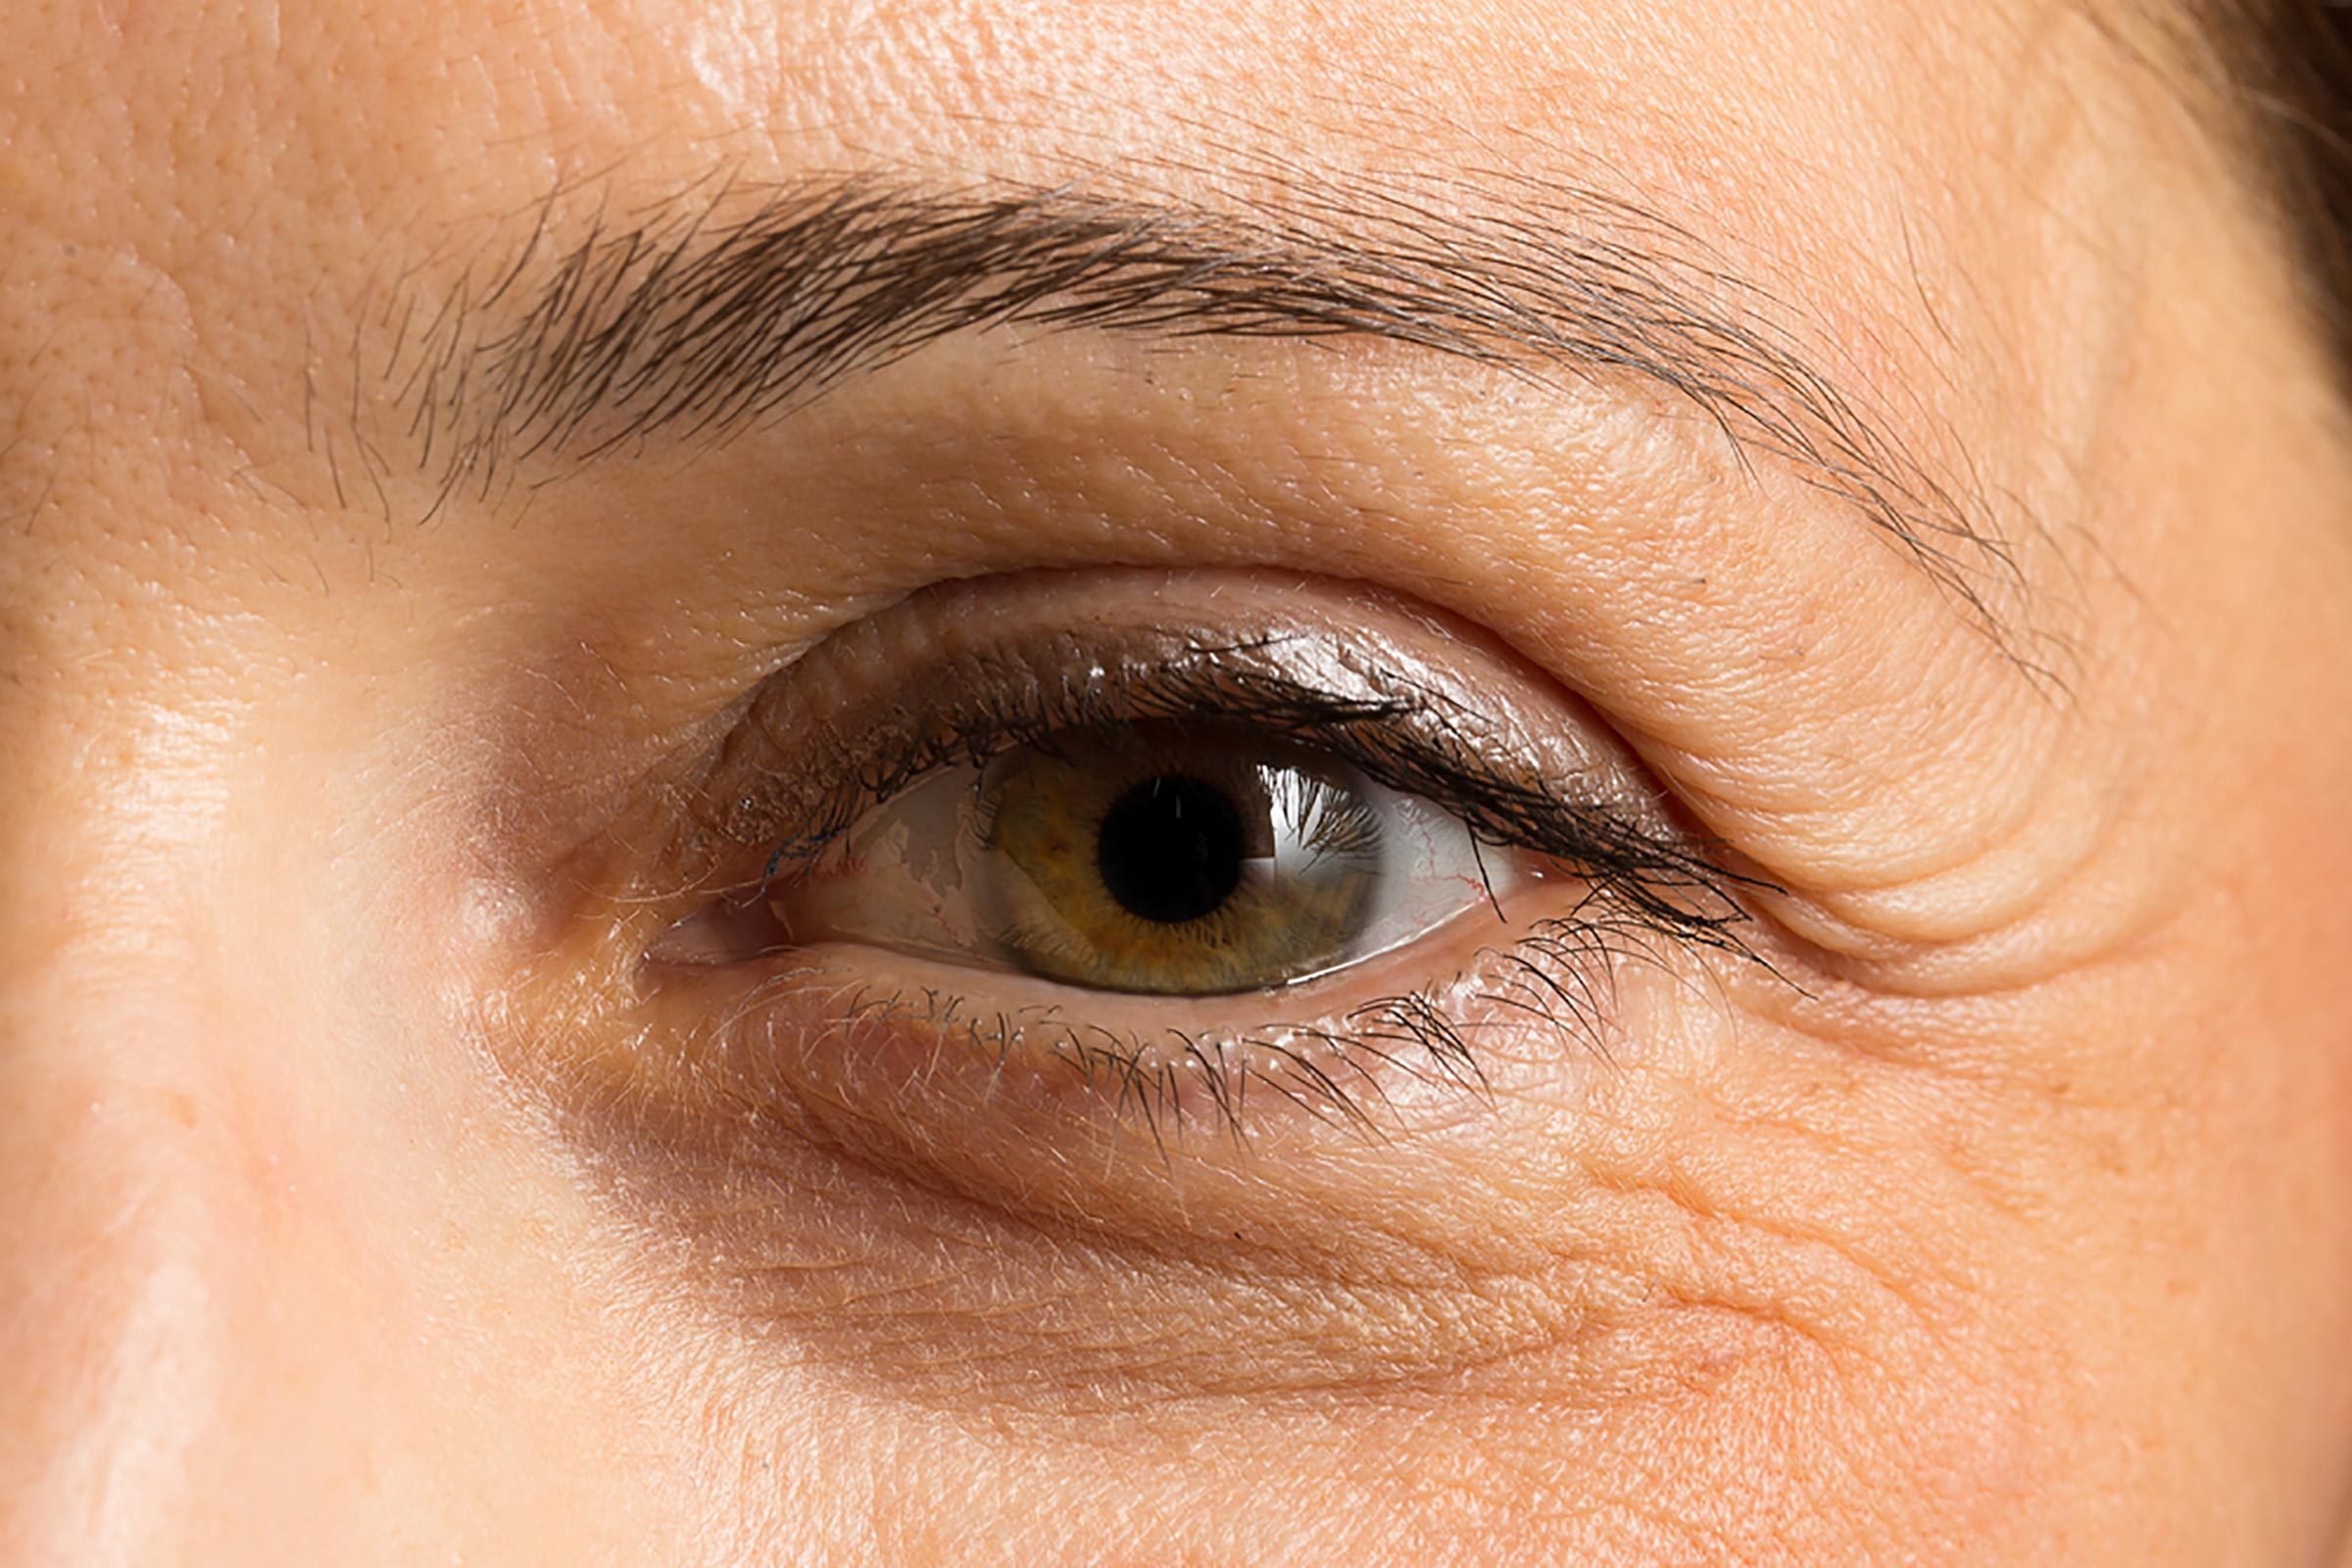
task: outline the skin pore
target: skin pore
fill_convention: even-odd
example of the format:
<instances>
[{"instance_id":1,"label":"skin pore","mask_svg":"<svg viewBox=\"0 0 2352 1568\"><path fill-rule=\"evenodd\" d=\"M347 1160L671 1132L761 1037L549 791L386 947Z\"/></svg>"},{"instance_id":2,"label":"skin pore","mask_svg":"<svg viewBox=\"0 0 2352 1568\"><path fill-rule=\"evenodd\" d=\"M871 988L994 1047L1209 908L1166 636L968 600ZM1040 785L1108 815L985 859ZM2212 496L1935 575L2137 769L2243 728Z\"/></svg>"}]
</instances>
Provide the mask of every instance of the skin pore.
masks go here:
<instances>
[{"instance_id":1,"label":"skin pore","mask_svg":"<svg viewBox=\"0 0 2352 1568\"><path fill-rule=\"evenodd\" d=\"M1057 1563L2317 1563L2350 1559L2352 1030L2340 1002L2352 773L2352 446L2285 251L2153 30L2065 5L1625 4L368 5L19 7L0 116L0 1561ZM1351 743L1531 870L1492 915L1264 998L1106 997L857 942L690 965L648 962L664 932L771 876L841 745L921 719L954 671L971 713L1022 713L1012 665L1065 677L1058 714L1147 702L1117 649L1311 634L1413 691L1419 642L1454 646L1493 703L1403 706ZM1472 785L1624 849L1619 863L1461 797ZM1269 731L1281 705L1230 670L1206 686ZM886 221L840 241L841 193L880 193ZM1169 1031L1233 1043L1221 1081Z\"/></svg>"}]
</instances>

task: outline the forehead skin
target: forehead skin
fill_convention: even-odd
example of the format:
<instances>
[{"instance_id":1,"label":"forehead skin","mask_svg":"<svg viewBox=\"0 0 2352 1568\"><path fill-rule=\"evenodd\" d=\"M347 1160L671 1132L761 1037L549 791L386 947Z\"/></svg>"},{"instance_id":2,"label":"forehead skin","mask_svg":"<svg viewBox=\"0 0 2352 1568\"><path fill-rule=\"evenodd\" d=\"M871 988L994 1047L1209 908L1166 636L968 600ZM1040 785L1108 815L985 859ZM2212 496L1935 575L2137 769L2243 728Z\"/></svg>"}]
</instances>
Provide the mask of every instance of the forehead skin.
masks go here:
<instances>
[{"instance_id":1,"label":"forehead skin","mask_svg":"<svg viewBox=\"0 0 2352 1568\"><path fill-rule=\"evenodd\" d=\"M0 98L0 1558L39 1560L412 1560L1173 1561L2314 1562L2337 1545L2352 1446L2348 1010L2352 496L2342 426L2278 251L2150 56L2071 7L1866 4L1507 4L147 5L19 5ZM1811 1359L1671 1359L1697 1392L1674 1418L1622 1420L1567 1361L1292 1409L1091 1425L1002 1416L985 1368L912 1414L856 1384L813 1315L749 1347L694 1339L682 1241L608 1223L483 1042L450 1025L557 841L760 673L745 647L804 640L941 569L1195 562L1321 568L1435 595L1564 673L1705 823L1771 870L1830 984L1725 1038L1740 1065L1702 1090L1726 1143L1678 1146L1660 1218L1611 1213L1648 1279L1699 1210L1687 1273L1741 1349L1785 1329ZM1017 464L911 440L961 394L953 351L812 428L942 494L987 493L991 521L858 517L872 475L767 437L543 474L445 506L379 374L402 319L529 234L737 182L878 171L947 188L1096 178L1227 211L1331 174L1376 174L1459 207L1572 186L1654 209L1746 285L1725 285L1967 501L1957 592L1780 473L1664 456L1662 400L1599 380L1569 391L1561 470L1473 446L1538 395L1351 348L1301 373L1278 353L1084 416L1137 451L1092 497L1115 522L1129 482L1184 504L1157 536L1068 521L1086 451L1046 451L1064 352L1083 385L1117 350L1043 347L1044 373L988 365ZM1307 477L1349 521L1274 530L1200 475L1248 468L1269 430L1363 458ZM816 521L734 538L784 484ZM1754 1252L1738 1303L1707 1250ZM1183 424L1193 392L1257 416Z\"/></svg>"}]
</instances>

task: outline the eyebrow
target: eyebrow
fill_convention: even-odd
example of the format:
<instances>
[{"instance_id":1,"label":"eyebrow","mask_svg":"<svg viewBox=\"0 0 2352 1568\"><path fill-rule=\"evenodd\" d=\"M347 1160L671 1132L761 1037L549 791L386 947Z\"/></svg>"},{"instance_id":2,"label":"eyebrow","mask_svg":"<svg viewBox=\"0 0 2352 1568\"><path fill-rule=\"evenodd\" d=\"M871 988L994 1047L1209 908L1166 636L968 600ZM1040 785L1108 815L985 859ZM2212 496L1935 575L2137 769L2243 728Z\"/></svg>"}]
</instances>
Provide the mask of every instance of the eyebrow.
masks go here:
<instances>
[{"instance_id":1,"label":"eyebrow","mask_svg":"<svg viewBox=\"0 0 2352 1568\"><path fill-rule=\"evenodd\" d=\"M383 375L444 501L533 460L587 462L662 437L718 442L956 333L1004 325L1202 339L1377 339L1548 382L1625 377L1662 389L1719 425L1741 458L1775 461L1852 509L1984 614L1969 562L2012 565L1982 511L1929 471L1897 435L1798 352L1793 334L1768 323L1769 295L1730 273L1696 236L1647 210L1584 191L1520 183L1508 207L1437 207L1400 181L1286 178L1270 194L1215 206L1069 185L940 187L872 173L675 197L619 224L601 217L560 242L552 199L527 241L504 261L471 269L427 316L413 297L399 313Z\"/></svg>"}]
</instances>

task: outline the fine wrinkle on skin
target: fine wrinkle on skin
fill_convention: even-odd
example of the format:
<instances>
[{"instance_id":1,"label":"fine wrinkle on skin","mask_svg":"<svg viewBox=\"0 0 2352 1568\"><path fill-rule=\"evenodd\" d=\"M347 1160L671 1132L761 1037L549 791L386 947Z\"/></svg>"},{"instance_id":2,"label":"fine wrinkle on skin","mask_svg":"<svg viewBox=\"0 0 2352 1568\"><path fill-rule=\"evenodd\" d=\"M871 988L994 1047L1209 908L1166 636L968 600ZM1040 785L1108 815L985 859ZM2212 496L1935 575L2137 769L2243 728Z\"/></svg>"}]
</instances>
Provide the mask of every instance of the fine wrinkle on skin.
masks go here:
<instances>
[{"instance_id":1,"label":"fine wrinkle on skin","mask_svg":"<svg viewBox=\"0 0 2352 1568\"><path fill-rule=\"evenodd\" d=\"M1236 1275L1231 1256L1196 1257L1199 1242L1148 1246L1107 1210L1082 1236L1052 1225L1026 1241L998 1233L1032 1213L1040 1198L979 1199L961 1182L914 1249L929 1264L892 1263L875 1233L855 1223L805 1256L771 1256L779 1239L762 1233L770 1213L825 1214L868 1183L904 1184L907 1156L879 1153L835 1195L793 1196L807 1179L785 1134L720 1155L689 1184L678 1170L623 1179L622 1209L688 1184L710 1194L652 1222L657 1235L710 1234L711 1249L737 1276L739 1309L799 1345L818 1344L896 1390L951 1412L971 1378L986 1382L990 1407L1067 1415L1240 1396L1282 1401L1395 1383L1400 1393L1431 1376L1556 1380L1559 1398L1583 1388L1612 1405L1648 1382L1624 1378L1639 1366L1682 1388L1674 1325L1683 1313L1731 1313L1776 1332L1795 1332L1839 1358L1889 1354L1888 1321L1804 1259L1809 1250L1846 1246L1824 1229L1757 1214L1741 1219L1694 1192L1670 1203L1700 1226L1672 1278L1619 1273L1626 1257L1653 1253L1665 1238L1630 1208L1538 1269L1459 1267L1406 1236L1393 1280L1365 1274L1363 1249L1313 1256L1252 1249L1261 1265ZM936 1198L909 1194L895 1206L891 1228L919 1222ZM1839 1272L1866 1268L1903 1299L1908 1292L1884 1266L1843 1251ZM1107 1338L1099 1309L1105 1289L1128 1302ZM1650 1191L1639 1177L1611 1197L1608 1213ZM991 1295L974 1273L1004 1271L1009 1295ZM1368 1333L1381 1346L1377 1376L1361 1370ZM925 1159L957 1160L960 1151L933 1143ZM1250 1327L1262 1318L1283 1332L1263 1341ZM1839 1298L1858 1316L1818 1317ZM871 1109L843 1103L834 1114L870 1117ZM649 1147L674 1151L675 1139L655 1134ZM1817 1283L1792 1291L1788 1269ZM991 1303L975 1320L968 1299ZM1036 1268L1020 1258L1042 1246Z\"/></svg>"}]
</instances>

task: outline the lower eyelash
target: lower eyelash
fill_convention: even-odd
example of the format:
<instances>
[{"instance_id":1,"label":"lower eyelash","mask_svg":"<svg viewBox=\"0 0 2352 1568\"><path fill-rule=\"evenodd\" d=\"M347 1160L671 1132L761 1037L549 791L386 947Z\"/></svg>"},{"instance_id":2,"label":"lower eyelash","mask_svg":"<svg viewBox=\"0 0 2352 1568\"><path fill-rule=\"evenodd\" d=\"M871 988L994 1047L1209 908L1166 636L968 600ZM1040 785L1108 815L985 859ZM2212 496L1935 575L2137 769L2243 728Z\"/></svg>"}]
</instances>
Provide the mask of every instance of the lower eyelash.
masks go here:
<instances>
[{"instance_id":1,"label":"lower eyelash","mask_svg":"<svg viewBox=\"0 0 2352 1568\"><path fill-rule=\"evenodd\" d=\"M1483 948L1462 973L1446 982L1359 1003L1334 1021L1218 1034L1170 1028L1146 1036L1069 1020L1054 1006L991 1011L944 990L857 990L842 998L845 1022L901 1024L924 1031L968 1058L1007 1071L1017 1058L1056 1064L1084 1091L1107 1095L1112 1118L1142 1130L1162 1148L1200 1123L1236 1142L1246 1140L1258 1105L1281 1104L1364 1137L1379 1138L1394 1121L1390 1088L1399 1078L1485 1102L1492 1094L1474 1037L1519 1018L1613 1065L1608 1043L1619 965L1635 961L1662 967L1670 959L1653 926L1639 914L1584 907L1537 923L1506 947Z\"/></svg>"}]
</instances>

